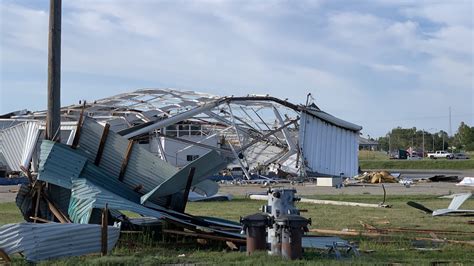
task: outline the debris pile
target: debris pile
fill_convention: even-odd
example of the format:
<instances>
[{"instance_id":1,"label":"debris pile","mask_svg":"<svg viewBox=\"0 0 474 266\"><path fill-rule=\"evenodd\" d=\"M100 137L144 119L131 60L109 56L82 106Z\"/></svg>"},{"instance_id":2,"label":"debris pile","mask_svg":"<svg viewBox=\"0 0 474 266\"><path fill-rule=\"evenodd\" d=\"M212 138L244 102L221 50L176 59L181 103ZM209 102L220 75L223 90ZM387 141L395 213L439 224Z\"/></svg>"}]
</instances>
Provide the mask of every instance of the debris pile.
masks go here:
<instances>
[{"instance_id":1,"label":"debris pile","mask_svg":"<svg viewBox=\"0 0 474 266\"><path fill-rule=\"evenodd\" d=\"M377 172L364 172L363 174L355 176L354 178L362 183L370 183L374 184L379 183L397 183L398 179L390 174L389 172L385 171L381 171Z\"/></svg>"},{"instance_id":2,"label":"debris pile","mask_svg":"<svg viewBox=\"0 0 474 266\"><path fill-rule=\"evenodd\" d=\"M45 224L21 224L2 227L5 232L13 228L31 227L41 233L48 228L64 228L58 231L65 232L77 224L101 224L101 210L107 206L111 218L109 223L122 222L124 227L141 226L125 215L124 211L136 213L155 221L172 223L177 228L186 228L187 232L177 231L197 235L201 238L222 239L241 245L244 236L240 234L241 225L220 219L196 217L185 213L186 202L191 189L196 193L212 195L217 192L218 184L207 179L208 176L225 166L228 162L215 151L211 151L180 169L169 164L134 143L102 126L92 119L80 119L74 140L71 146L53 141L42 140L40 148L38 176L33 176L29 171L25 171L32 182L21 186L16 202L26 221L41 222L49 222ZM8 251L21 249L20 245L10 249L11 237L22 240L22 233L0 233L0 248ZM51 258L50 255L40 256L32 255L26 258L33 261ZM68 224L55 226L49 224L50 221ZM76 255L72 251L63 255ZM85 249L85 254L94 249ZM78 235L84 230L77 230ZM59 234L58 239L64 236Z\"/></svg>"}]
</instances>

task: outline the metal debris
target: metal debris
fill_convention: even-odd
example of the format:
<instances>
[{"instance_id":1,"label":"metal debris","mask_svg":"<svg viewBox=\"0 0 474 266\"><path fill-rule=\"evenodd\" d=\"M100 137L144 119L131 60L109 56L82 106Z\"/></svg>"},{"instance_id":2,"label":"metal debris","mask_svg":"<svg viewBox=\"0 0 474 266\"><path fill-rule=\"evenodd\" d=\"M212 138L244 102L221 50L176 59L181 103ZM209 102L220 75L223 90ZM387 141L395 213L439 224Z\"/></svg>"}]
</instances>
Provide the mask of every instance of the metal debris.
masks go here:
<instances>
[{"instance_id":1,"label":"metal debris","mask_svg":"<svg viewBox=\"0 0 474 266\"><path fill-rule=\"evenodd\" d=\"M9 255L20 252L25 256L27 261L36 262L50 259L96 253L101 252L101 226L93 224L70 224L48 223L43 224L25 223L9 224L0 227L0 248ZM119 227L108 226L108 246L109 252L115 245L119 237L120 231Z\"/></svg>"},{"instance_id":2,"label":"metal debris","mask_svg":"<svg viewBox=\"0 0 474 266\"><path fill-rule=\"evenodd\" d=\"M472 196L472 193L463 193L459 194L455 194L447 209L442 209L432 210L419 203L418 203L411 201L407 202L408 205L429 214L432 214L433 216L452 215L474 216L474 210L467 210L459 209L460 206L468 199Z\"/></svg>"}]
</instances>

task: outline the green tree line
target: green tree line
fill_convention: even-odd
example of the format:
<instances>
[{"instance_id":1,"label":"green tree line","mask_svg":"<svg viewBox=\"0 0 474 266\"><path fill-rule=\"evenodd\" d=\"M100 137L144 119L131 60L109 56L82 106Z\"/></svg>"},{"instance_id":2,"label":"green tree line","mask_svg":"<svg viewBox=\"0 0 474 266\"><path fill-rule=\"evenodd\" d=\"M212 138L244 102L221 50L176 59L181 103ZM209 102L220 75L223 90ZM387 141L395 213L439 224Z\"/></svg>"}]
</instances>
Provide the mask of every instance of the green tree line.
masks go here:
<instances>
[{"instance_id":1,"label":"green tree line","mask_svg":"<svg viewBox=\"0 0 474 266\"><path fill-rule=\"evenodd\" d=\"M453 151L474 151L474 126L471 127L462 121L454 136L448 136L448 133L442 130L436 133L432 133L415 127L411 128L404 128L398 127L393 129L384 136L379 138L378 141L383 151L395 151L399 149L407 150L410 146L418 150L424 149L426 151L447 150L451 150L451 147L455 147Z\"/></svg>"}]
</instances>

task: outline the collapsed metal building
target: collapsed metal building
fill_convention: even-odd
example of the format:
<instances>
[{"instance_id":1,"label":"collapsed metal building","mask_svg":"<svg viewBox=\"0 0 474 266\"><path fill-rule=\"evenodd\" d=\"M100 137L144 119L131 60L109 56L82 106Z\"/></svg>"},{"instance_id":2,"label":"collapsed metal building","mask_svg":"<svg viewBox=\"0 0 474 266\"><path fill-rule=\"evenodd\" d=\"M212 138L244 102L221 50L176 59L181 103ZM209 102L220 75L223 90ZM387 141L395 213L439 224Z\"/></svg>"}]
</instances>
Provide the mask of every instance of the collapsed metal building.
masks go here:
<instances>
[{"instance_id":1,"label":"collapsed metal building","mask_svg":"<svg viewBox=\"0 0 474 266\"><path fill-rule=\"evenodd\" d=\"M191 192L204 199L217 194L220 185L208 178L217 173L235 175L235 168L241 169L241 178L269 180L269 177L302 178L309 176L353 176L357 171L358 138L360 127L336 118L322 111L314 104L298 105L267 95L250 95L242 97L220 97L194 92L185 92L168 89L145 89L95 101L61 108L61 127L54 134L61 137L59 142L44 139L46 112L24 112L5 115L0 120L0 160L8 165L9 170L24 173L30 182L21 186L17 194L16 202L26 222L59 222L65 224L97 224L102 222L103 231L113 222L120 222L120 230L142 230L146 227L160 228L166 222L184 230L162 230L162 233L192 235L200 238L231 242L237 246L245 245L242 225L224 219L186 214L185 209ZM21 239L21 228L31 226L28 224L0 226L0 250L8 254L24 252L30 262L53 257L47 250L35 253L30 249L35 246L18 242L9 245L11 236ZM140 218L127 217L129 212L139 214ZM91 229L90 239L98 234L97 229ZM311 241L303 241L305 247L312 247ZM90 245L90 251L97 250L97 245ZM107 240L116 244L116 236ZM70 254L62 250L56 255ZM79 250L74 250L74 254L85 254ZM104 217L110 217L110 222L104 222ZM41 235L42 226L36 232Z\"/></svg>"},{"instance_id":2,"label":"collapsed metal building","mask_svg":"<svg viewBox=\"0 0 474 266\"><path fill-rule=\"evenodd\" d=\"M231 175L233 169L240 169L243 176L249 179L253 176L271 176L276 174L280 177L331 176L343 176L350 177L357 174L358 166L358 138L361 127L337 118L319 109L315 104L310 102L305 105L296 104L268 95L249 95L241 97L229 96L222 97L190 91L183 91L172 89L143 89L90 102L86 102L61 108L61 139L62 144L72 145L76 134L78 121L81 115L92 118L106 128L121 135L170 164L180 168L211 151L216 151L229 162L225 167ZM35 169L39 155L35 148L44 128L45 111L14 114L0 120L0 160L5 161L11 171L20 171L20 164L24 168L30 165ZM36 163L30 164L29 159Z\"/></svg>"}]
</instances>

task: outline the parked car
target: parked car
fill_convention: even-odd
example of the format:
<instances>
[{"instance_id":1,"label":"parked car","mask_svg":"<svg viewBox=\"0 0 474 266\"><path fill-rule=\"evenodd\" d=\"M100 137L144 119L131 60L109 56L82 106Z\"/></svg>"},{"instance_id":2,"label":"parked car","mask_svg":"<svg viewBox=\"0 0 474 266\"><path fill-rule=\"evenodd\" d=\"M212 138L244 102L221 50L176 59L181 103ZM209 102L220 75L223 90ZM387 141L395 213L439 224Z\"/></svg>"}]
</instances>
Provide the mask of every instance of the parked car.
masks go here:
<instances>
[{"instance_id":1,"label":"parked car","mask_svg":"<svg viewBox=\"0 0 474 266\"><path fill-rule=\"evenodd\" d=\"M432 159L443 158L452 159L454 155L452 153L445 151L435 151L437 152L428 153L427 156L428 157Z\"/></svg>"},{"instance_id":2,"label":"parked car","mask_svg":"<svg viewBox=\"0 0 474 266\"><path fill-rule=\"evenodd\" d=\"M420 160L423 158L421 157L420 156L416 154L413 154L409 156L408 155L407 160Z\"/></svg>"},{"instance_id":3,"label":"parked car","mask_svg":"<svg viewBox=\"0 0 474 266\"><path fill-rule=\"evenodd\" d=\"M453 159L469 159L469 156L464 153L456 153L453 155Z\"/></svg>"}]
</instances>

